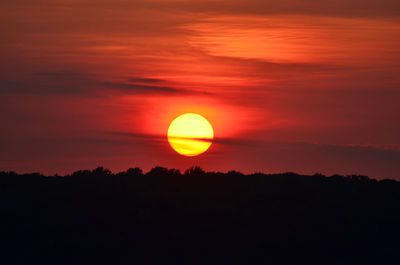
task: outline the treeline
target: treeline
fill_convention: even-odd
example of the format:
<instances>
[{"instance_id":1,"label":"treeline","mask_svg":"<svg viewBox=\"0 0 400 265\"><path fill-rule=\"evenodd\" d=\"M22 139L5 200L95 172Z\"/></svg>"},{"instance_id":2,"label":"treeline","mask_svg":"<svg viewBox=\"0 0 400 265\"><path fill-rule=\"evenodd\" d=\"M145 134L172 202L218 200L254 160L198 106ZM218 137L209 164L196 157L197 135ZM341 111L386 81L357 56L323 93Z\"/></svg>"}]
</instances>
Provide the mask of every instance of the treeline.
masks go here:
<instances>
[{"instance_id":1,"label":"treeline","mask_svg":"<svg viewBox=\"0 0 400 265\"><path fill-rule=\"evenodd\" d=\"M324 176L320 174L309 176L292 173L276 174L243 174L234 170L226 173L206 172L196 166L182 173L178 170L156 167L145 173L140 168L132 168L118 174L100 167L93 170L82 170L63 176L44 176L40 174L18 174L11 172L0 172L0 247L2 264L227 264L397 264L400 259L400 183L393 180L377 180L362 176Z\"/></svg>"},{"instance_id":2,"label":"treeline","mask_svg":"<svg viewBox=\"0 0 400 265\"><path fill-rule=\"evenodd\" d=\"M47 176L40 173L35 173L19 174L12 171L7 171L0 172L0 177L4 179L7 178L23 178L38 179L46 177L47 178L84 178L121 177L131 177L154 176L176 177L179 176L203 176L224 177L222 176L239 177L247 176L254 177L270 177L307 179L308 178L316 178L334 181L347 181L369 183L385 182L386 183L394 183L399 181L391 179L379 180L371 179L367 176L361 175L349 175L343 176L339 175L325 176L318 173L311 176L298 174L290 172L278 174L266 174L260 173L248 174L246 175L237 171L230 171L226 173L218 172L207 172L197 166L189 168L182 173L179 169L169 169L164 167L156 166L146 173L144 173L142 169L137 167L128 169L125 171L114 173L109 169L102 167L98 167L92 170L80 170L76 171L71 174L61 175L56 174L51 176Z\"/></svg>"}]
</instances>

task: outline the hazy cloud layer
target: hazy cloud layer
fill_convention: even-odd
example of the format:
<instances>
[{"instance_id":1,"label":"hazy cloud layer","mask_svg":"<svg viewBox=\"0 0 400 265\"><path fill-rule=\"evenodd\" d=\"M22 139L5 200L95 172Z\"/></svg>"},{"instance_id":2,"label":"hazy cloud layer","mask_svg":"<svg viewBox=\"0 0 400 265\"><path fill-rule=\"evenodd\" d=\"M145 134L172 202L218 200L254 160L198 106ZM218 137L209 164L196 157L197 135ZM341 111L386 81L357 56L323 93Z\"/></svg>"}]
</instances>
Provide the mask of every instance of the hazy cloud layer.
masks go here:
<instances>
[{"instance_id":1,"label":"hazy cloud layer","mask_svg":"<svg viewBox=\"0 0 400 265\"><path fill-rule=\"evenodd\" d=\"M400 152L375 148L371 147L323 145L307 143L275 142L257 142L249 140L230 139L217 139L211 148L209 155L200 157L194 160L206 169L222 171L237 170L249 173L262 171L273 172L295 172L307 174L321 173L329 175L336 174L356 174L367 175L378 178L399 178L400 162ZM23 147L12 141L3 146L10 151L1 155L3 169L26 172L39 171L50 174L59 173L69 173L75 170L94 167L101 165L116 171L123 170L129 167L138 166L146 170L156 165L168 166L183 169L193 166L193 161L176 156L165 141L163 136L138 135L127 133L118 133L112 132L107 138L98 134L82 138L62 138L58 139L28 138L23 141ZM156 158L157 162L150 160L151 157Z\"/></svg>"},{"instance_id":2,"label":"hazy cloud layer","mask_svg":"<svg viewBox=\"0 0 400 265\"><path fill-rule=\"evenodd\" d=\"M102 90L109 90L113 93L119 92L131 94L151 94L155 93L160 94L173 94L184 94L205 94L205 92L179 88L163 85L163 80L159 79L143 78L138 77L125 80L104 82L100 80L96 80L92 76L71 72L49 72L45 73L36 73L30 78L23 81L18 80L12 81L4 80L0 80L0 93L11 94L27 93L28 94L83 94L98 93Z\"/></svg>"},{"instance_id":3,"label":"hazy cloud layer","mask_svg":"<svg viewBox=\"0 0 400 265\"><path fill-rule=\"evenodd\" d=\"M107 0L97 1L95 6L92 0L53 1L45 0L35 1L35 4L28 0L18 0L2 4L5 6L26 5L24 6L40 5L62 9L73 8L86 8L102 10L106 8L119 9L134 9L140 8L160 10L164 11L171 10L181 10L197 12L232 13L240 13L261 14L265 15L272 14L298 14L350 16L388 16L393 17L399 14L400 6L399 2L395 0L383 0L379 1L371 0L352 0L348 1L342 0L327 0L323 1L301 0L271 0L267 1L261 0L195 0L188 1L170 0L144 0L128 1L124 0L110 1Z\"/></svg>"}]
</instances>

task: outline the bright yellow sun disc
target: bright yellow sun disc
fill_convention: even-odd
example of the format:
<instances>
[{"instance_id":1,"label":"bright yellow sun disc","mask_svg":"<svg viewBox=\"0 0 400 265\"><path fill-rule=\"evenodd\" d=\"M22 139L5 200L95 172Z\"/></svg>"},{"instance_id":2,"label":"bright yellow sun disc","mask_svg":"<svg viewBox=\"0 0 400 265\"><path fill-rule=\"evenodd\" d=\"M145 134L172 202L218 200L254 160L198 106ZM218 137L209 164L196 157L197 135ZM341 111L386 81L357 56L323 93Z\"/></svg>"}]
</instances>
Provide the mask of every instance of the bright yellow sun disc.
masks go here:
<instances>
[{"instance_id":1,"label":"bright yellow sun disc","mask_svg":"<svg viewBox=\"0 0 400 265\"><path fill-rule=\"evenodd\" d=\"M168 129L168 139L169 143L173 149L177 152L182 155L189 156L195 156L203 153L211 146L211 142L214 136L213 129L210 123L202 116L197 114L191 113L187 113L178 117L172 121Z\"/></svg>"}]
</instances>

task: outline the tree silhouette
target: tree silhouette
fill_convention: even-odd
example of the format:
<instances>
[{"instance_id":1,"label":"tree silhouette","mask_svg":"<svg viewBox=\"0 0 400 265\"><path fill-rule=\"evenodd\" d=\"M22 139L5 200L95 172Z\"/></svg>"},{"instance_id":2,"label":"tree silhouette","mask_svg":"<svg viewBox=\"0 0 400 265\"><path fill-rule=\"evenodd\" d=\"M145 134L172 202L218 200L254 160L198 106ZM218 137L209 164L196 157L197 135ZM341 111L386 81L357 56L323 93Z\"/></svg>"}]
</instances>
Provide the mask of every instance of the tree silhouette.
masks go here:
<instances>
[{"instance_id":1,"label":"tree silhouette","mask_svg":"<svg viewBox=\"0 0 400 265\"><path fill-rule=\"evenodd\" d=\"M168 169L164 167L157 166L153 168L145 175L148 176L167 176L168 174Z\"/></svg>"},{"instance_id":2,"label":"tree silhouette","mask_svg":"<svg viewBox=\"0 0 400 265\"><path fill-rule=\"evenodd\" d=\"M197 166L195 166L190 168L185 171L185 175L190 176L203 176L205 175L205 171L201 168Z\"/></svg>"},{"instance_id":3,"label":"tree silhouette","mask_svg":"<svg viewBox=\"0 0 400 265\"><path fill-rule=\"evenodd\" d=\"M0 247L2 264L121 264L328 264L397 264L400 259L400 228L400 183L394 180L377 180L358 175L342 176L336 175L328 177L318 174L310 176L288 173L266 175L261 173L246 175L236 171L226 173L206 172L199 167L188 168L182 176L181 171L157 166L145 174L140 168L132 168L116 174L101 166L93 170L80 170L65 176L46 176L36 173L20 175L14 172L0 172Z\"/></svg>"},{"instance_id":4,"label":"tree silhouette","mask_svg":"<svg viewBox=\"0 0 400 265\"><path fill-rule=\"evenodd\" d=\"M97 167L97 168L92 171L92 172L95 176L102 177L106 177L111 175L112 174L110 170L108 169L103 168L105 167Z\"/></svg>"},{"instance_id":5,"label":"tree silhouette","mask_svg":"<svg viewBox=\"0 0 400 265\"><path fill-rule=\"evenodd\" d=\"M143 172L142 169L135 167L137 168L129 168L126 172L126 176L133 177L138 177L143 176Z\"/></svg>"}]
</instances>

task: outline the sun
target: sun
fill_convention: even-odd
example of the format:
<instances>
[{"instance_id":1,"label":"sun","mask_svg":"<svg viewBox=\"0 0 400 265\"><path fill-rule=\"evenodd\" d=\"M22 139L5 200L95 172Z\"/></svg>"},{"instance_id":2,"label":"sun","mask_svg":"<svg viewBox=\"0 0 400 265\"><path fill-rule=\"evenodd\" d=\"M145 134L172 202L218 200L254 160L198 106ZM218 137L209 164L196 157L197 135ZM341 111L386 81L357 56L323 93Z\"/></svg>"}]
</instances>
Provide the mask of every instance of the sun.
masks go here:
<instances>
[{"instance_id":1,"label":"sun","mask_svg":"<svg viewBox=\"0 0 400 265\"><path fill-rule=\"evenodd\" d=\"M202 116L198 114L192 113L187 113L179 116L172 121L168 129L168 139L169 143L174 150L178 153L185 156L196 156L201 154L208 150L212 143L214 136L213 128L208 120Z\"/></svg>"}]
</instances>

